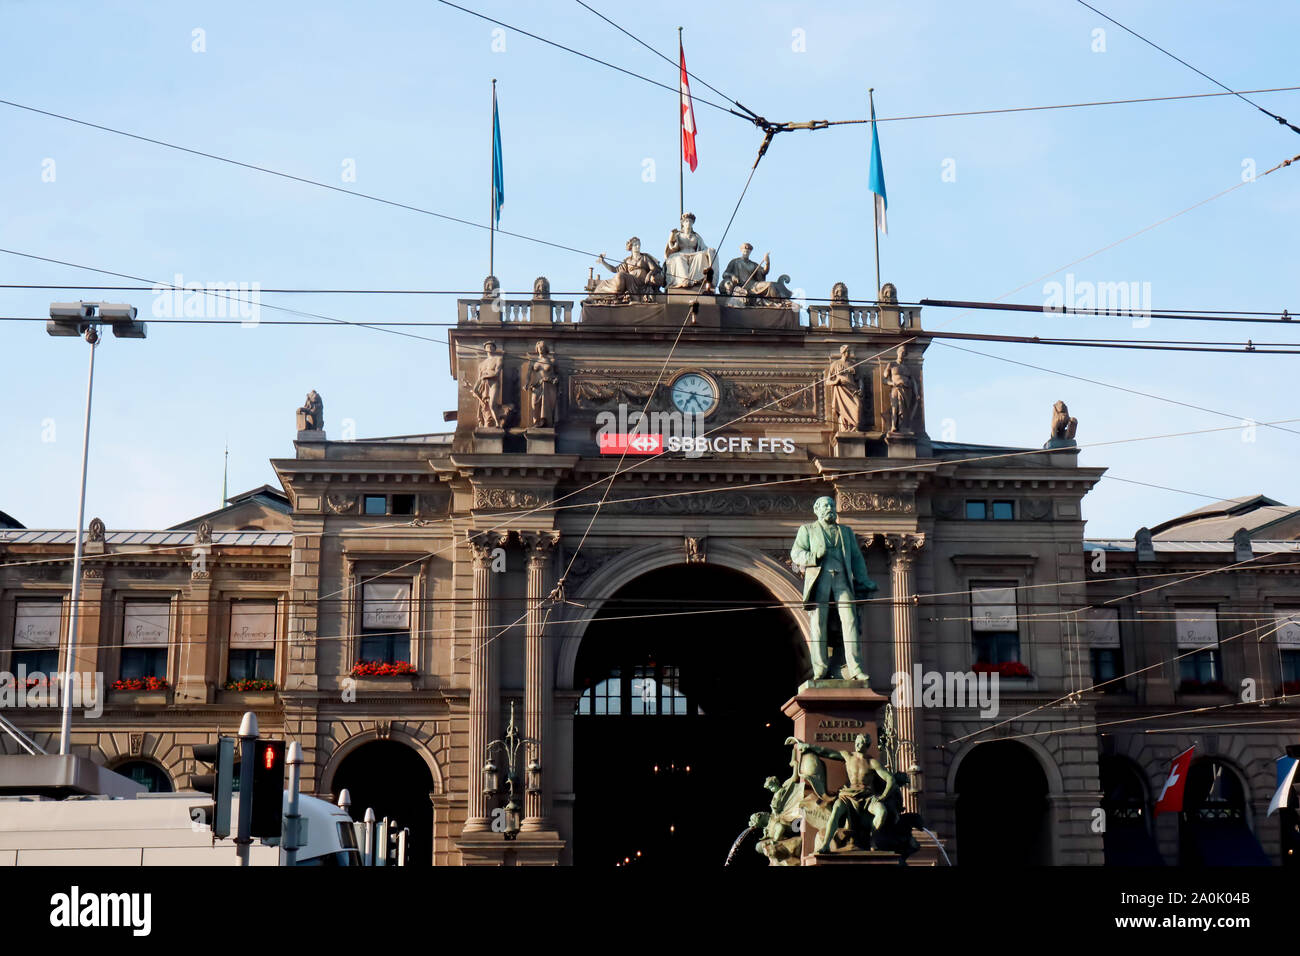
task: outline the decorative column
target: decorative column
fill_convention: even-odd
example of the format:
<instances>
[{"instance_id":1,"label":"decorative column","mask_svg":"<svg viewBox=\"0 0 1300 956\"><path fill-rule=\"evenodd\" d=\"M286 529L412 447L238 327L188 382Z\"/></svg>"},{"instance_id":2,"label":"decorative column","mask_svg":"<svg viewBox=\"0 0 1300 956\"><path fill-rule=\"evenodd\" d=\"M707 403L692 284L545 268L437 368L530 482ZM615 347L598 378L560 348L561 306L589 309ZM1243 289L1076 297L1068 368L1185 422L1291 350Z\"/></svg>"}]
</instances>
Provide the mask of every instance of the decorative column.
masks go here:
<instances>
[{"instance_id":1,"label":"decorative column","mask_svg":"<svg viewBox=\"0 0 1300 956\"><path fill-rule=\"evenodd\" d=\"M525 736L536 743L524 747L524 764L535 758L541 766L541 791L525 790L525 817L521 825L523 831L539 831L552 829L548 816L552 788L550 782L550 749L549 744L552 703L551 655L546 651L544 627L546 617L543 607L549 588L551 558L560 539L560 531L521 532L520 537L527 556L527 592L525 702Z\"/></svg>"},{"instance_id":2,"label":"decorative column","mask_svg":"<svg viewBox=\"0 0 1300 956\"><path fill-rule=\"evenodd\" d=\"M894 672L903 674L904 686L909 688L915 659L915 641L917 615L915 603L914 567L916 555L925 544L924 533L886 533L881 536L890 553L894 644ZM901 697L903 705L895 709L896 732L898 737L897 769L908 773L912 783L904 795L905 810L919 813L919 792L922 786L919 758L920 751L919 726L915 711L917 703L908 692Z\"/></svg>"},{"instance_id":3,"label":"decorative column","mask_svg":"<svg viewBox=\"0 0 1300 956\"><path fill-rule=\"evenodd\" d=\"M463 833L490 832L490 824L486 795L483 791L482 769L488 743L493 739L492 726L499 707L497 688L497 645L491 632L495 592L492 569L493 551L504 544L505 536L496 532L480 532L468 531L466 540L472 555L473 577L473 597L470 642L470 681L468 755L467 768L468 816Z\"/></svg>"}]
</instances>

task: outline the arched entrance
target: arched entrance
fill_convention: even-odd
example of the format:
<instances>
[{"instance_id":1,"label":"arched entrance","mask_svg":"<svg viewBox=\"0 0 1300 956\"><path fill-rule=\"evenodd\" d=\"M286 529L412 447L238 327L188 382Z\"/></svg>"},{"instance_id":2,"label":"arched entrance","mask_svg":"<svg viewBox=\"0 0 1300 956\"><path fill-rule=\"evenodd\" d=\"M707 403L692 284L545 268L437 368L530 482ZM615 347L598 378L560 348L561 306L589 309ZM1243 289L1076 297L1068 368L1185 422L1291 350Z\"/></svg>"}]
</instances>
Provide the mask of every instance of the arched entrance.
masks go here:
<instances>
[{"instance_id":1,"label":"arched entrance","mask_svg":"<svg viewBox=\"0 0 1300 956\"><path fill-rule=\"evenodd\" d=\"M789 756L783 742L791 726L780 710L808 672L807 654L794 611L779 604L765 587L743 573L716 565L663 566L630 581L606 600L585 631L577 657L573 681L581 693L574 719L574 863L588 866L721 867L751 813L766 808L765 777L783 772ZM755 865L764 862L750 850Z\"/></svg>"},{"instance_id":2,"label":"arched entrance","mask_svg":"<svg viewBox=\"0 0 1300 956\"><path fill-rule=\"evenodd\" d=\"M1184 790L1183 811L1179 814L1180 864L1192 867L1209 866L1272 865L1250 827L1245 788L1236 771L1223 760L1205 758L1192 762Z\"/></svg>"},{"instance_id":3,"label":"arched entrance","mask_svg":"<svg viewBox=\"0 0 1300 956\"><path fill-rule=\"evenodd\" d=\"M1050 834L1048 818L1047 780L1037 759L1027 747L1015 741L993 741L975 746L965 757L958 768L955 785L958 864L962 866L999 866L1018 867L1050 864Z\"/></svg>"},{"instance_id":4,"label":"arched entrance","mask_svg":"<svg viewBox=\"0 0 1300 956\"><path fill-rule=\"evenodd\" d=\"M1099 767L1102 796L1101 807L1104 812L1104 857L1106 866L1164 866L1151 830L1151 808L1148 794L1141 771L1134 763L1122 756L1102 756Z\"/></svg>"},{"instance_id":5,"label":"arched entrance","mask_svg":"<svg viewBox=\"0 0 1300 956\"><path fill-rule=\"evenodd\" d=\"M343 758L334 774L331 787L336 800L343 789L348 789L352 800L350 812L354 820L363 820L367 808L373 808L377 821L387 817L401 828L409 828L408 861L409 865L429 865L432 859L432 807L429 794L434 790L433 777L423 759L409 746L395 740L374 740L361 745Z\"/></svg>"}]
</instances>

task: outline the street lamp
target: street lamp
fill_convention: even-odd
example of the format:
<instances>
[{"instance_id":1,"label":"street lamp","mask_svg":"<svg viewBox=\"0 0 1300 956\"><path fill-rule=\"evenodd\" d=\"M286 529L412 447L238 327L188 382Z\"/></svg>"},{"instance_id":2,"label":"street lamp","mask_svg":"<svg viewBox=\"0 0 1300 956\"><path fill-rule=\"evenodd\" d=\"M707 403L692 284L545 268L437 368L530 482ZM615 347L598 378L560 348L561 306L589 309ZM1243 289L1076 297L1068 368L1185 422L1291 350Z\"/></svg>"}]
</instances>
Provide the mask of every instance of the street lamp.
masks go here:
<instances>
[{"instance_id":1,"label":"street lamp","mask_svg":"<svg viewBox=\"0 0 1300 956\"><path fill-rule=\"evenodd\" d=\"M69 755L72 696L70 692L79 618L83 537L89 434L91 415L95 349L100 340L100 328L106 323L111 325L115 336L121 338L146 338L145 323L136 321L137 309L129 305L87 302L51 304L47 333L52 336L81 336L91 346L86 395L78 513L75 546L67 654L62 675L63 704L60 737L60 755Z\"/></svg>"},{"instance_id":2,"label":"street lamp","mask_svg":"<svg viewBox=\"0 0 1300 956\"><path fill-rule=\"evenodd\" d=\"M521 736L515 721L515 706L512 700L510 710L510 717L505 737L488 743L485 751L484 778L484 793L491 797L506 797L504 839L514 841L521 829L521 807L519 801L519 751L526 747L525 785L529 793L541 793L541 767L537 756L540 749L539 741ZM492 757L493 751L499 748L502 752L506 765L505 788L501 787L501 774Z\"/></svg>"}]
</instances>

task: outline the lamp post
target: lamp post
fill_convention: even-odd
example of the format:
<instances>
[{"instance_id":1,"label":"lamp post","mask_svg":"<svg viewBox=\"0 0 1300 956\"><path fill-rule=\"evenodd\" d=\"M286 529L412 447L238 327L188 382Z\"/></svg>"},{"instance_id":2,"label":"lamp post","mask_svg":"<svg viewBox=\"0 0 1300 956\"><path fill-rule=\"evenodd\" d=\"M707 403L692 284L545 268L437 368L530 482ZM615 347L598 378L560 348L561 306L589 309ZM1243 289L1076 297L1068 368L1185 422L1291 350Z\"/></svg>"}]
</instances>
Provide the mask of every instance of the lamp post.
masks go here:
<instances>
[{"instance_id":1,"label":"lamp post","mask_svg":"<svg viewBox=\"0 0 1300 956\"><path fill-rule=\"evenodd\" d=\"M77 528L74 550L74 560L67 654L62 675L63 702L60 735L60 755L69 755L72 696L70 692L77 637L82 572L83 538L89 434L91 417L95 350L100 340L100 330L105 322L110 323L117 338L146 338L146 324L136 321L137 312L134 306L87 302L51 304L47 333L52 336L82 336L90 346L84 421Z\"/></svg>"},{"instance_id":2,"label":"lamp post","mask_svg":"<svg viewBox=\"0 0 1300 956\"><path fill-rule=\"evenodd\" d=\"M541 793L540 741L521 736L515 720L515 703L511 701L509 724L504 738L491 741L485 749L484 780L484 793L490 797L506 797L504 839L514 841L521 829L521 805L519 801L519 751L524 748L526 760L524 785L528 793ZM505 787L501 781L501 771L493 761L492 752L499 748L505 760Z\"/></svg>"}]
</instances>

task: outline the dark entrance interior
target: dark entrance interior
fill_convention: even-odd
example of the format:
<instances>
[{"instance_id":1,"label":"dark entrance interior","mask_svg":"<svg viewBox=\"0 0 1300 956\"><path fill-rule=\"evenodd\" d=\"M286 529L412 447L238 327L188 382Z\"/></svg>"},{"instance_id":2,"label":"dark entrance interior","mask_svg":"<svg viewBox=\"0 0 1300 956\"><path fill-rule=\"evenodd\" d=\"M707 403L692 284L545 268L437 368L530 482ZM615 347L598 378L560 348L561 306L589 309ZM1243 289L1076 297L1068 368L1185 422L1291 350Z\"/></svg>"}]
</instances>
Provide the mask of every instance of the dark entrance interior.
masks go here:
<instances>
[{"instance_id":1,"label":"dark entrance interior","mask_svg":"<svg viewBox=\"0 0 1300 956\"><path fill-rule=\"evenodd\" d=\"M978 745L962 761L956 777L956 813L958 865L984 867L1019 867L1045 865L1051 863L1048 825L1047 782L1041 766L1027 747L1013 741L996 741Z\"/></svg>"},{"instance_id":2,"label":"dark entrance interior","mask_svg":"<svg viewBox=\"0 0 1300 956\"><path fill-rule=\"evenodd\" d=\"M613 594L587 629L578 656L575 683L583 692L574 721L575 763L574 863L582 866L721 867L752 812L766 810L771 796L761 785L768 775L787 776L789 754L783 743L792 726L780 710L809 672L806 650L792 610L781 606L763 586L739 572L699 564L670 567L647 573ZM751 839L737 851L736 865L765 865Z\"/></svg>"},{"instance_id":3,"label":"dark entrance interior","mask_svg":"<svg viewBox=\"0 0 1300 956\"><path fill-rule=\"evenodd\" d=\"M335 773L332 785L335 800L343 789L348 789L352 800L350 812L354 820L363 820L367 808L373 808L377 821L387 817L398 824L397 830L409 827L408 848L408 865L430 865L432 858L432 807L430 797L433 787L432 777L426 764L411 748L397 741L377 740L362 745L345 757Z\"/></svg>"},{"instance_id":4,"label":"dark entrance interior","mask_svg":"<svg viewBox=\"0 0 1300 956\"><path fill-rule=\"evenodd\" d=\"M1180 864L1189 867L1216 866L1269 866L1271 862L1251 830L1246 813L1246 796L1241 781L1231 767L1220 761L1212 759L1199 759L1191 764L1184 792L1183 810L1179 817L1180 849Z\"/></svg>"}]
</instances>

